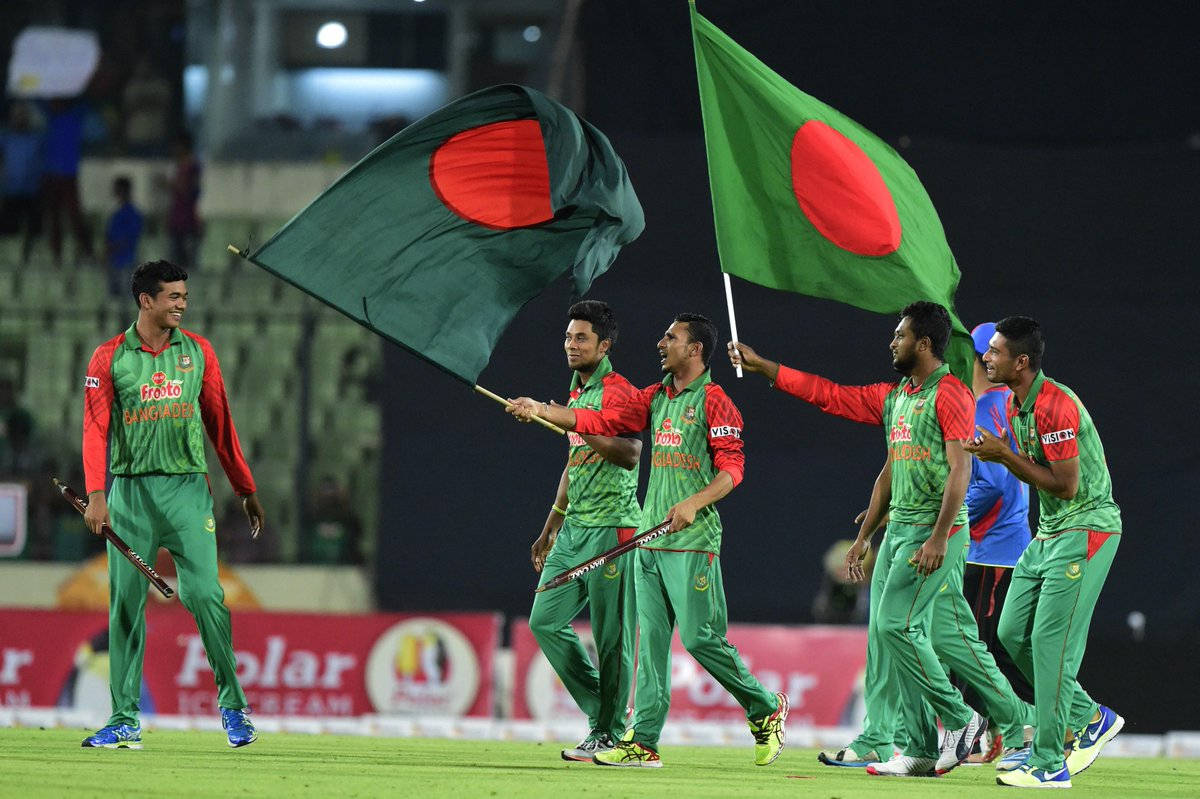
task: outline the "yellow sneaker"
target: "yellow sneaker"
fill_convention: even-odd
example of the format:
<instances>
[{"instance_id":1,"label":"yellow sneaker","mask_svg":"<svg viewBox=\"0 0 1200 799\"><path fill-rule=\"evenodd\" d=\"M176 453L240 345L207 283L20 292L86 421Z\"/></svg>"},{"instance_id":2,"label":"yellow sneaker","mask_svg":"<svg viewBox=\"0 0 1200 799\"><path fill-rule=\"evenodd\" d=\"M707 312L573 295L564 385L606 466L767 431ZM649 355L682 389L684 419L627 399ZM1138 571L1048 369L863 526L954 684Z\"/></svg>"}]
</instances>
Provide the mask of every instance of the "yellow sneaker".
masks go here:
<instances>
[{"instance_id":1,"label":"yellow sneaker","mask_svg":"<svg viewBox=\"0 0 1200 799\"><path fill-rule=\"evenodd\" d=\"M776 696L778 704L777 709L770 715L758 721L748 721L748 725L755 742L755 765L766 766L775 762L784 748L785 734L785 724L789 708L787 696L781 692L777 692Z\"/></svg>"},{"instance_id":2,"label":"yellow sneaker","mask_svg":"<svg viewBox=\"0 0 1200 799\"><path fill-rule=\"evenodd\" d=\"M593 760L595 764L605 766L661 768L662 764L660 757L656 752L637 742L623 740L616 743L612 749L595 753Z\"/></svg>"}]
</instances>

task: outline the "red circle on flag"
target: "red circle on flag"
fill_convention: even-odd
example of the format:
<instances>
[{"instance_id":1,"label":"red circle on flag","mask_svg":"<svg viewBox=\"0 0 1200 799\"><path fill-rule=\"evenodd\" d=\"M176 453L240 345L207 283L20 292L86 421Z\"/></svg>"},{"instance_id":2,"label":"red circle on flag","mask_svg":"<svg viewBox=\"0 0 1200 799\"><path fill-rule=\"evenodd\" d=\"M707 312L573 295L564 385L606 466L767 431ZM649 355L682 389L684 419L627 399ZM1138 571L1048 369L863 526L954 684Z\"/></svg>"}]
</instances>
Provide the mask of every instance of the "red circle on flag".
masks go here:
<instances>
[{"instance_id":1,"label":"red circle on flag","mask_svg":"<svg viewBox=\"0 0 1200 799\"><path fill-rule=\"evenodd\" d=\"M790 156L793 192L805 216L822 235L840 248L861 256L885 256L897 250L901 241L901 225L893 198L874 162L858 145L823 122L811 119L799 128L793 139Z\"/></svg>"},{"instance_id":2,"label":"red circle on flag","mask_svg":"<svg viewBox=\"0 0 1200 799\"><path fill-rule=\"evenodd\" d=\"M430 160L430 178L432 186L441 201L458 216L476 224L496 229L511 229L539 224L554 218L550 198L549 170L540 125L536 119L492 123L465 130L451 137L436 149Z\"/></svg>"}]
</instances>

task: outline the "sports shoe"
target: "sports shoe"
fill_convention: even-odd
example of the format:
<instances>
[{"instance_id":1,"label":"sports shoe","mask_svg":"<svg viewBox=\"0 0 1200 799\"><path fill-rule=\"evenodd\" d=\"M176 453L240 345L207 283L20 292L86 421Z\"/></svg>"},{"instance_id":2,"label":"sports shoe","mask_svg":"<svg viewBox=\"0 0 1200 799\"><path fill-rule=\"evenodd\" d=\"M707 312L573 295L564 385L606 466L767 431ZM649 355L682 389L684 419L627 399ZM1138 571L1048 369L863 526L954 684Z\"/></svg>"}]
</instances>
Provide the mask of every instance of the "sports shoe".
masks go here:
<instances>
[{"instance_id":1,"label":"sports shoe","mask_svg":"<svg viewBox=\"0 0 1200 799\"><path fill-rule=\"evenodd\" d=\"M778 703L776 711L758 721L748 721L748 725L755 742L755 764L759 766L769 765L776 761L784 747L785 737L785 724L789 709L788 697L780 691L775 694Z\"/></svg>"},{"instance_id":2,"label":"sports shoe","mask_svg":"<svg viewBox=\"0 0 1200 799\"><path fill-rule=\"evenodd\" d=\"M980 764L994 761L1004 750L1004 738L999 732L993 736L985 733L980 740L979 744L968 758L966 764Z\"/></svg>"},{"instance_id":3,"label":"sports shoe","mask_svg":"<svg viewBox=\"0 0 1200 799\"><path fill-rule=\"evenodd\" d=\"M609 734L592 730L575 748L561 750L561 758L568 761L591 762L596 752L612 749L615 743Z\"/></svg>"},{"instance_id":4,"label":"sports shoe","mask_svg":"<svg viewBox=\"0 0 1200 799\"><path fill-rule=\"evenodd\" d=\"M1124 726L1124 719L1106 706L1100 706L1101 717L1098 721L1090 723L1076 734L1072 751L1067 755L1066 766L1070 775L1075 775L1087 769L1096 759L1104 745L1118 734Z\"/></svg>"},{"instance_id":5,"label":"sports shoe","mask_svg":"<svg viewBox=\"0 0 1200 799\"><path fill-rule=\"evenodd\" d=\"M997 771L1008 772L1018 769L1027 763L1031 754L1031 750L1030 746L1006 748L1001 757L996 763L995 767Z\"/></svg>"},{"instance_id":6,"label":"sports shoe","mask_svg":"<svg viewBox=\"0 0 1200 799\"><path fill-rule=\"evenodd\" d=\"M818 753L818 760L825 765L848 767L864 767L871 763L880 763L882 759L874 749L868 750L861 755L849 746L840 750L828 750Z\"/></svg>"},{"instance_id":7,"label":"sports shoe","mask_svg":"<svg viewBox=\"0 0 1200 799\"><path fill-rule=\"evenodd\" d=\"M631 741L619 741L610 749L598 752L593 757L593 761L596 765L627 767L642 767L659 768L663 765L658 754L640 743Z\"/></svg>"},{"instance_id":8,"label":"sports shoe","mask_svg":"<svg viewBox=\"0 0 1200 799\"><path fill-rule=\"evenodd\" d=\"M221 708L222 725L227 732L229 746L235 748L247 745L257 740L257 732L247 715L245 709L239 709Z\"/></svg>"},{"instance_id":9,"label":"sports shoe","mask_svg":"<svg viewBox=\"0 0 1200 799\"><path fill-rule=\"evenodd\" d=\"M921 758L898 754L885 762L871 763L866 766L866 773L875 776L912 777L937 777L935 770L936 760L932 758Z\"/></svg>"},{"instance_id":10,"label":"sports shoe","mask_svg":"<svg viewBox=\"0 0 1200 799\"><path fill-rule=\"evenodd\" d=\"M134 725L121 724L105 726L92 735L84 739L81 746L85 748L93 747L114 749L118 748L143 749L140 724Z\"/></svg>"},{"instance_id":11,"label":"sports shoe","mask_svg":"<svg viewBox=\"0 0 1200 799\"><path fill-rule=\"evenodd\" d=\"M1032 767L1027 764L1013 771L999 774L996 779L997 785L1025 788L1071 788L1070 773L1065 765L1057 771L1051 772Z\"/></svg>"},{"instance_id":12,"label":"sports shoe","mask_svg":"<svg viewBox=\"0 0 1200 799\"><path fill-rule=\"evenodd\" d=\"M940 775L945 774L959 765L966 760L977 742L987 728L987 720L978 713L973 711L971 717L965 726L956 730L947 730L944 734L939 756L936 763L936 772Z\"/></svg>"}]
</instances>

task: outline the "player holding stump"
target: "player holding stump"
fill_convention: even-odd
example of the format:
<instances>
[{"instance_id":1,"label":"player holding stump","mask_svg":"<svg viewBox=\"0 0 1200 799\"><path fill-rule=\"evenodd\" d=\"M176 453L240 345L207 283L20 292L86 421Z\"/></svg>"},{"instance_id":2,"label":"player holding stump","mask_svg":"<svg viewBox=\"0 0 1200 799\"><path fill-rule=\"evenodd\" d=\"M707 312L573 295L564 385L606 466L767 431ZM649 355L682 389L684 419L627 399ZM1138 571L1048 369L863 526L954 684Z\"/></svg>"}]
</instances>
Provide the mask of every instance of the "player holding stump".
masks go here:
<instances>
[{"instance_id":1,"label":"player holding stump","mask_svg":"<svg viewBox=\"0 0 1200 799\"><path fill-rule=\"evenodd\" d=\"M942 357L950 335L949 314L940 304L919 301L903 309L891 343L893 367L905 377L899 382L850 387L767 360L739 341L728 344L731 362L767 376L780 389L835 415L885 427L888 459L876 481L856 542L846 555L851 576L861 578L863 561L872 535L887 513L889 521L873 574L869 628L868 673L883 683L868 695L867 731L876 739L851 745L887 749L894 737L905 749L887 762L867 765L868 774L887 776L931 776L951 770L965 760L986 726L985 720L965 703L942 669L943 660L973 684L987 700L989 713L1006 725L1023 716L1023 709L981 641L961 590L962 565L968 542L965 498L971 463L962 443L970 438L975 405L969 389L950 373ZM935 713L947 731L939 747ZM900 729L895 728L895 707L899 709Z\"/></svg>"},{"instance_id":2,"label":"player holding stump","mask_svg":"<svg viewBox=\"0 0 1200 799\"><path fill-rule=\"evenodd\" d=\"M546 658L590 723L590 733L574 748L562 750L562 759L590 762L597 752L612 748L624 729L624 717L632 681L636 623L632 559L622 559L556 590L536 594L528 623ZM540 585L579 562L591 558L632 537L642 514L636 496L642 440L637 437L586 436L571 432L568 457L551 510L531 552L534 569L542 574ZM568 364L574 371L567 408L616 408L628 401L637 390L612 368L608 357L619 330L611 309L605 303L590 300L577 303L569 309L564 345ZM593 667L570 621L587 605L600 668Z\"/></svg>"},{"instance_id":3,"label":"player holding stump","mask_svg":"<svg viewBox=\"0 0 1200 799\"><path fill-rule=\"evenodd\" d=\"M1041 372L1045 341L1039 324L1028 317L1012 316L998 322L983 359L989 381L1007 385L1014 393L1006 411L1018 452L1010 448L1006 437L998 437L982 427L967 449L983 460L1000 463L1020 479L1038 489L1039 523L1037 532L1017 563L999 624L999 637L1027 678L1033 681L1037 724L1029 760L1017 770L998 775L997 783L1021 787L1071 787L1070 777L1089 767L1101 750L1123 727L1123 718L1091 699L1076 680L1094 607L1117 550L1121 531L1120 511L1112 497L1111 482L1102 444L1087 410L1072 390ZM1068 731L1076 731L1070 753L1064 760L1062 743Z\"/></svg>"},{"instance_id":4,"label":"player holding stump","mask_svg":"<svg viewBox=\"0 0 1200 799\"><path fill-rule=\"evenodd\" d=\"M522 396L508 410L524 422L536 415L582 434L618 435L653 430L652 463L642 519L643 530L670 519L672 533L638 549L629 566L635 568L640 643L633 727L614 749L596 754L593 761L600 765L661 767L657 745L670 703L670 648L673 629L678 626L683 647L744 707L755 745L755 763L764 766L776 761L783 747L788 704L785 694L769 692L749 671L735 648L726 640L727 614L719 560L722 526L714 504L741 482L744 468L741 415L723 390L711 380L708 364L718 336L715 326L702 315L679 314L657 344L665 379L639 391L623 407L586 410L547 405Z\"/></svg>"},{"instance_id":5,"label":"player holding stump","mask_svg":"<svg viewBox=\"0 0 1200 799\"><path fill-rule=\"evenodd\" d=\"M229 613L218 578L215 524L203 446L206 429L230 482L242 500L254 534L262 528L264 513L234 428L218 361L209 341L179 326L188 301L185 270L169 262L156 261L141 264L132 276L132 293L139 309L136 323L95 350L84 383L83 459L88 503L84 522L96 535L107 521L142 558L152 564L160 545L169 550L177 568L180 600L195 619L218 687L218 702L230 747L251 744L258 736L246 713L247 701L237 679ZM113 713L103 728L83 741L83 747L142 748L139 702L145 641L146 579L108 544L110 594L110 685ZM113 476L111 495L105 493L106 466Z\"/></svg>"}]
</instances>

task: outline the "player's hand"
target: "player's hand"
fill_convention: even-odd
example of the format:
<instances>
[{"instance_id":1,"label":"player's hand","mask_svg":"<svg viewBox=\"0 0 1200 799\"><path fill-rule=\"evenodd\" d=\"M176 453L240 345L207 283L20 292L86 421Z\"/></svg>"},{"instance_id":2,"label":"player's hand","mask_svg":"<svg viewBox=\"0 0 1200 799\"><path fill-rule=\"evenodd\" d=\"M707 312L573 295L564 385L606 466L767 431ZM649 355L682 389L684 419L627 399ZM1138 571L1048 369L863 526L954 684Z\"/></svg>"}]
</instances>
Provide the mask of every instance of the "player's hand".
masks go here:
<instances>
[{"instance_id":1,"label":"player's hand","mask_svg":"<svg viewBox=\"0 0 1200 799\"><path fill-rule=\"evenodd\" d=\"M915 553L908 563L914 566L919 574L927 576L935 572L942 566L947 550L947 541L943 539L936 539L932 535Z\"/></svg>"},{"instance_id":2,"label":"player's hand","mask_svg":"<svg viewBox=\"0 0 1200 799\"><path fill-rule=\"evenodd\" d=\"M976 456L981 460L991 462L1000 461L1010 452L1007 429L1002 429L999 437L982 427L976 426L977 437L964 442L963 447L967 452Z\"/></svg>"},{"instance_id":3,"label":"player's hand","mask_svg":"<svg viewBox=\"0 0 1200 799\"><path fill-rule=\"evenodd\" d=\"M110 524L110 520L106 502L106 494L102 491L97 491L88 495L88 500L84 515L84 523L92 533L98 536L102 535L102 525Z\"/></svg>"},{"instance_id":4,"label":"player's hand","mask_svg":"<svg viewBox=\"0 0 1200 799\"><path fill-rule=\"evenodd\" d=\"M865 581L864 561L870 549L870 539L862 540L856 540L847 551L846 558L847 575L851 583L857 583ZM866 514L864 510L857 520L861 524L861 518Z\"/></svg>"},{"instance_id":5,"label":"player's hand","mask_svg":"<svg viewBox=\"0 0 1200 799\"><path fill-rule=\"evenodd\" d=\"M532 421L533 417L542 415L544 404L527 397L519 397L517 398L508 400L510 404L506 407L506 411L512 415L519 421L528 423Z\"/></svg>"},{"instance_id":6,"label":"player's hand","mask_svg":"<svg viewBox=\"0 0 1200 799\"><path fill-rule=\"evenodd\" d=\"M262 532L265 519L265 512L255 492L242 498L243 509L249 521L250 527L250 534L252 539L257 539Z\"/></svg>"},{"instance_id":7,"label":"player's hand","mask_svg":"<svg viewBox=\"0 0 1200 799\"><path fill-rule=\"evenodd\" d=\"M668 511L664 520L671 522L669 532L673 533L686 528L694 522L698 508L690 497L671 507Z\"/></svg>"},{"instance_id":8,"label":"player's hand","mask_svg":"<svg viewBox=\"0 0 1200 799\"><path fill-rule=\"evenodd\" d=\"M554 546L557 536L557 530L543 530L531 547L531 559L535 572L541 573L547 556Z\"/></svg>"},{"instance_id":9,"label":"player's hand","mask_svg":"<svg viewBox=\"0 0 1200 799\"><path fill-rule=\"evenodd\" d=\"M767 364L771 363L757 354L755 350L748 345L739 342L729 341L727 345L727 350L732 366L736 368L740 366L747 371L754 373L765 373Z\"/></svg>"}]
</instances>

